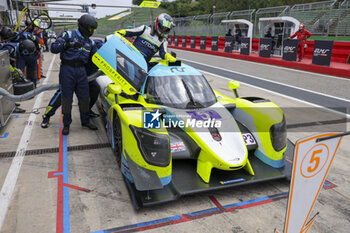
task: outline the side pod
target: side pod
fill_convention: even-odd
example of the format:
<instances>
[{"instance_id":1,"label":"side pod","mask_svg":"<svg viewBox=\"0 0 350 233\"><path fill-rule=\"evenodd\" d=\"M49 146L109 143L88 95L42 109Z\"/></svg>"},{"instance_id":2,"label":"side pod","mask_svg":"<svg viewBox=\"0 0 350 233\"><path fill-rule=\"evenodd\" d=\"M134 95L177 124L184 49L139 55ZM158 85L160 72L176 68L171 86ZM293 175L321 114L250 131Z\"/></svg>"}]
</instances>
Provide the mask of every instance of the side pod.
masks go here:
<instances>
[{"instance_id":1,"label":"side pod","mask_svg":"<svg viewBox=\"0 0 350 233\"><path fill-rule=\"evenodd\" d=\"M263 162L275 168L282 168L285 164L285 157L284 153L286 149L287 142L286 133L286 128L285 119L282 110L275 104L269 100L253 97L248 97L244 98L236 98L236 107L233 113L235 119L247 127L251 131L258 143L258 148L256 149L254 154Z\"/></svg>"}]
</instances>

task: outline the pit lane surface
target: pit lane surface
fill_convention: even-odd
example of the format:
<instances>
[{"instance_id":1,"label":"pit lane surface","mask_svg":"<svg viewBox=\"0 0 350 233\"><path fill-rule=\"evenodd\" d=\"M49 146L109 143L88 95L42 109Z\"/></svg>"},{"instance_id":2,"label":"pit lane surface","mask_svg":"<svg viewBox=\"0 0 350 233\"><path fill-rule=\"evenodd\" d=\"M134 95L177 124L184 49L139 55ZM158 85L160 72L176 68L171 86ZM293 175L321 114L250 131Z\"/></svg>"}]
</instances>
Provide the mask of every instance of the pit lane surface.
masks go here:
<instances>
[{"instance_id":1,"label":"pit lane surface","mask_svg":"<svg viewBox=\"0 0 350 233\"><path fill-rule=\"evenodd\" d=\"M22 165L18 170L18 180L9 179L14 188L9 200L9 207L1 211L5 213L2 225L0 220L0 232L70 232L96 232L111 229L115 231L132 232L134 228L140 231L151 228L150 232L272 232L275 227L282 231L287 200L285 194L289 188L289 184L283 180L194 195L186 196L174 202L141 210L137 212L133 209L122 177L111 149L106 146L107 140L102 120L98 118L93 120L100 129L95 132L80 128L78 108L75 100L73 110L73 121L70 134L67 141L59 140L60 114L53 116L49 129L41 129L40 124L44 110L54 91L44 93L40 105L39 113L31 123L29 114L15 114L6 127L0 130L0 153L4 156L0 157L0 207L6 201L3 197L9 183L8 176L14 160L12 152L18 149L25 126L33 125L26 150L32 154L24 156ZM341 98L343 104L349 97L349 80L285 69L213 56L178 51L178 57L226 69L204 74L213 88L225 95L234 96L228 88L228 81L232 76L221 77L222 72L229 70L237 71L244 74L235 74L235 78L246 78L251 75L324 94ZM320 213L309 232L348 232L350 225L350 189L349 180L350 158L350 138L344 137L341 144L328 177L327 189L323 189L315 207ZM242 96L259 96L272 100L284 109L289 127L288 137L293 141L320 132L336 130L345 131L348 125L344 120L344 115L297 100L298 96L291 98L284 95L283 90L266 90L254 87L254 82L248 85L242 84L238 94ZM59 58L45 52L45 67L50 68L49 84L58 82ZM37 98L21 104L27 111L31 111ZM57 153L59 147L69 149L66 153ZM225 208L232 204L241 208L235 209ZM60 184L60 178L66 185Z\"/></svg>"}]
</instances>

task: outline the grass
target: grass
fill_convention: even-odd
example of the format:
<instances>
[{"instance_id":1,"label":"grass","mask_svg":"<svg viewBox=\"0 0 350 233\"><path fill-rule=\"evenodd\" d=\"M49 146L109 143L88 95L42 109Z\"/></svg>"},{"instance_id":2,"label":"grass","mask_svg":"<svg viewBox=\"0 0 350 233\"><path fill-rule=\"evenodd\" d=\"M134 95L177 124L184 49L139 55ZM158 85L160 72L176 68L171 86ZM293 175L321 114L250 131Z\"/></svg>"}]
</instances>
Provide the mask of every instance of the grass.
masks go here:
<instances>
[{"instance_id":1,"label":"grass","mask_svg":"<svg viewBox=\"0 0 350 233\"><path fill-rule=\"evenodd\" d=\"M316 40L328 40L343 41L350 41L350 36L339 36L335 38L335 36L328 36L330 37L322 36L313 36L309 39Z\"/></svg>"}]
</instances>

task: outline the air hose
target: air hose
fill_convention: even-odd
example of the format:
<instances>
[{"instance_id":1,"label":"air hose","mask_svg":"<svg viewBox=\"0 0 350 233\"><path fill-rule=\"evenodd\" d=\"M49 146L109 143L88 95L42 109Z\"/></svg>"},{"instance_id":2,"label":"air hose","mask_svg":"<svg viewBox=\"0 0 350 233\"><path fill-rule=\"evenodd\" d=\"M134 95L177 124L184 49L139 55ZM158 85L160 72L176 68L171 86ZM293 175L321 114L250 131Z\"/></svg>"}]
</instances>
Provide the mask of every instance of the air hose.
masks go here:
<instances>
[{"instance_id":1,"label":"air hose","mask_svg":"<svg viewBox=\"0 0 350 233\"><path fill-rule=\"evenodd\" d=\"M44 91L53 90L55 90L59 88L59 84L50 84L52 85L47 85L41 86L33 90L21 95L14 95L10 93L6 90L2 88L0 88L0 95L1 95L8 99L12 101L17 102L25 101L35 96ZM104 73L103 72L99 70L89 76L87 78L89 82L94 80Z\"/></svg>"}]
</instances>

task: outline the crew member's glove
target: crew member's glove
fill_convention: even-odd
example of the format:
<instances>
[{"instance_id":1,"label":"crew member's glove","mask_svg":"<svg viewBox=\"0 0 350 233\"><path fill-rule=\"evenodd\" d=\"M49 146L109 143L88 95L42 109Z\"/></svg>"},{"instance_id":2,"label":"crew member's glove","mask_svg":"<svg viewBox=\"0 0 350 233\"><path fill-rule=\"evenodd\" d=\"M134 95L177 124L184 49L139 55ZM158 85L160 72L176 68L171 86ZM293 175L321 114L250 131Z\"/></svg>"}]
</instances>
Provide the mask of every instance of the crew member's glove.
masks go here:
<instances>
[{"instance_id":1,"label":"crew member's glove","mask_svg":"<svg viewBox=\"0 0 350 233\"><path fill-rule=\"evenodd\" d=\"M291 37L288 37L288 39L291 39Z\"/></svg>"},{"instance_id":2,"label":"crew member's glove","mask_svg":"<svg viewBox=\"0 0 350 233\"><path fill-rule=\"evenodd\" d=\"M25 76L20 69L16 68L15 68L11 66L11 71L12 79L13 83L24 83L28 82L28 81Z\"/></svg>"},{"instance_id":3,"label":"crew member's glove","mask_svg":"<svg viewBox=\"0 0 350 233\"><path fill-rule=\"evenodd\" d=\"M82 47L82 44L79 42L68 42L63 44L63 49L66 50L70 49L72 48L77 49Z\"/></svg>"},{"instance_id":4,"label":"crew member's glove","mask_svg":"<svg viewBox=\"0 0 350 233\"><path fill-rule=\"evenodd\" d=\"M170 54L168 53L165 54L165 59L169 61L170 62L175 62L178 60Z\"/></svg>"},{"instance_id":5,"label":"crew member's glove","mask_svg":"<svg viewBox=\"0 0 350 233\"><path fill-rule=\"evenodd\" d=\"M124 29L120 30L115 32L121 35L121 36L125 36L126 32L126 30Z\"/></svg>"}]
</instances>

